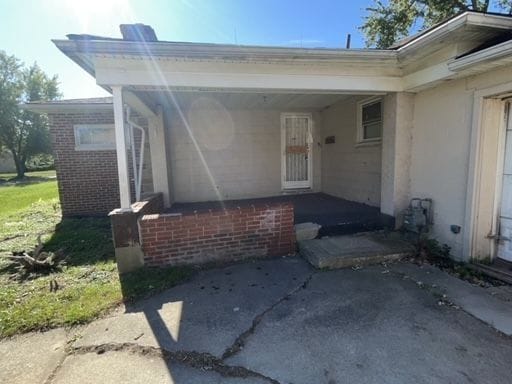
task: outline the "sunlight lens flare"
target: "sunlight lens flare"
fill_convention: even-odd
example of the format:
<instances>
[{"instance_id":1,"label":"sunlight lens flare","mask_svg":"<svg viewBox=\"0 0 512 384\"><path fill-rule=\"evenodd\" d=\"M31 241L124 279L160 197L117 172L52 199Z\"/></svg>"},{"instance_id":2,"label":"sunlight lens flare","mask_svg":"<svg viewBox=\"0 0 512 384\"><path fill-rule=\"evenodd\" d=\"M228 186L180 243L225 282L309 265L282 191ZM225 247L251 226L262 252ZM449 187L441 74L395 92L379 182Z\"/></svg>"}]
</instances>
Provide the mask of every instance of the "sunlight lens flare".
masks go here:
<instances>
[{"instance_id":1,"label":"sunlight lens flare","mask_svg":"<svg viewBox=\"0 0 512 384\"><path fill-rule=\"evenodd\" d=\"M70 13L78 22L81 28L81 32L91 32L93 27L101 23L108 23L107 25L112 24L112 20L125 20L132 21L134 18L133 12L129 0L57 0L57 5L61 8ZM114 24L117 29L117 23L114 23Z\"/></svg>"}]
</instances>

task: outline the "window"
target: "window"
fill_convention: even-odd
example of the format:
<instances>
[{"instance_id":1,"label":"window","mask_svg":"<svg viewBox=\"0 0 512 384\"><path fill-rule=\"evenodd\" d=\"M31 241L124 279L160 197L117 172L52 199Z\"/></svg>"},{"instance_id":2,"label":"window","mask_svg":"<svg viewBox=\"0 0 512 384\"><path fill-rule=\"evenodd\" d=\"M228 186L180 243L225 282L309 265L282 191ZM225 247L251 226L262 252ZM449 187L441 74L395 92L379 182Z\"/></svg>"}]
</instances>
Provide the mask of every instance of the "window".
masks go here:
<instances>
[{"instance_id":1,"label":"window","mask_svg":"<svg viewBox=\"0 0 512 384\"><path fill-rule=\"evenodd\" d=\"M89 124L85 125L74 125L75 143L75 150L110 150L115 149L115 133L113 124Z\"/></svg>"},{"instance_id":2,"label":"window","mask_svg":"<svg viewBox=\"0 0 512 384\"><path fill-rule=\"evenodd\" d=\"M373 98L371 99L364 100L358 103L358 143L375 142L380 142L382 135L382 98Z\"/></svg>"}]
</instances>

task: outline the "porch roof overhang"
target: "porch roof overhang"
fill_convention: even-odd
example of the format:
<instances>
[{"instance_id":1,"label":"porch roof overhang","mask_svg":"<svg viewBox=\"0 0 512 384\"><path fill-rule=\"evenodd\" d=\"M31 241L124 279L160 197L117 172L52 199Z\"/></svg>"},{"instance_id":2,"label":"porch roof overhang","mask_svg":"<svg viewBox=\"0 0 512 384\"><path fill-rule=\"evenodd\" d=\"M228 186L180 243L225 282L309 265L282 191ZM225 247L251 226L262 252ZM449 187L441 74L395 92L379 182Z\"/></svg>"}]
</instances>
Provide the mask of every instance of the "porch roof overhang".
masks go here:
<instances>
[{"instance_id":1,"label":"porch roof overhang","mask_svg":"<svg viewBox=\"0 0 512 384\"><path fill-rule=\"evenodd\" d=\"M466 12L419 34L390 49L383 50L369 49L357 49L295 48L173 42L137 42L120 39L97 38L89 36L71 35L69 40L53 40L57 47L89 73L95 77L98 84L109 90L114 85L134 90L225 91L237 92L314 93L359 93L417 91L434 85L441 81L483 72L489 67L480 67L468 57L480 54L481 50L461 59L460 55L470 52L483 43L507 33L512 29L512 18L505 15L483 14L476 12ZM488 56L486 62L494 62L496 66L509 64L505 57L511 57L512 53L507 51L500 54L500 58Z\"/></svg>"},{"instance_id":2,"label":"porch roof overhang","mask_svg":"<svg viewBox=\"0 0 512 384\"><path fill-rule=\"evenodd\" d=\"M41 101L30 102L21 104L20 108L33 112L40 113L65 113L67 112L71 113L75 112L104 111L112 111L113 105L112 97L104 97L102 98L69 99L65 100Z\"/></svg>"},{"instance_id":3,"label":"porch roof overhang","mask_svg":"<svg viewBox=\"0 0 512 384\"><path fill-rule=\"evenodd\" d=\"M314 93L329 92L344 92L401 91L399 71L396 52L389 50L356 49L346 50L317 48L308 49L169 42L135 42L119 40L92 41L88 40L55 40L54 43L67 55L95 77L98 84L107 88L114 84L124 86L136 90L162 89L169 90L229 90L243 92L310 92Z\"/></svg>"}]
</instances>

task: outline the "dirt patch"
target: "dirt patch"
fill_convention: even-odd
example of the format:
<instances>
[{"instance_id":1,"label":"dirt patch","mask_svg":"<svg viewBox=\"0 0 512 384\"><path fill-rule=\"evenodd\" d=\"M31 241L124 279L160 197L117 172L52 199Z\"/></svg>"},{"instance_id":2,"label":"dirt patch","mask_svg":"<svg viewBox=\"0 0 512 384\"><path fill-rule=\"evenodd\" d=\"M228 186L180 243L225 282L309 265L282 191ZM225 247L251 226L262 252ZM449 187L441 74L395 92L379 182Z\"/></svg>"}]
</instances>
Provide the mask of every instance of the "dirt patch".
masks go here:
<instances>
[{"instance_id":1,"label":"dirt patch","mask_svg":"<svg viewBox=\"0 0 512 384\"><path fill-rule=\"evenodd\" d=\"M416 244L417 250L416 255L408 260L419 265L424 264L428 264L436 267L448 273L453 276L477 286L485 288L504 286L509 286L506 282L493 278L471 268L465 263L455 261L450 256L450 248L446 245L439 244L436 240L430 239L422 239Z\"/></svg>"}]
</instances>

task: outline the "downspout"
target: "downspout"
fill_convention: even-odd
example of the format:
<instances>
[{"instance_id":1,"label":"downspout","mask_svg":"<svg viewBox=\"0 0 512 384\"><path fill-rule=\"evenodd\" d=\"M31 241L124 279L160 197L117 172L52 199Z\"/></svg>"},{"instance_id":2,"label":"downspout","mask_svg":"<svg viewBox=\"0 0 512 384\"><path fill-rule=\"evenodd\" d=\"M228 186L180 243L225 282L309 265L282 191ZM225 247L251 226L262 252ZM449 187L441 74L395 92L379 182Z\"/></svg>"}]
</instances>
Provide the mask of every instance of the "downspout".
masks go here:
<instances>
[{"instance_id":1,"label":"downspout","mask_svg":"<svg viewBox=\"0 0 512 384\"><path fill-rule=\"evenodd\" d=\"M131 108L128 106L126 106L127 114L127 121L130 131L131 148L132 156L132 161L134 173L135 191L136 201L140 201L141 193L142 180L143 162L144 157L145 137L145 132L144 128L139 125L131 120ZM134 136L134 128L138 129L141 133L141 141L139 153L139 162L137 168L137 162L135 145Z\"/></svg>"}]
</instances>

